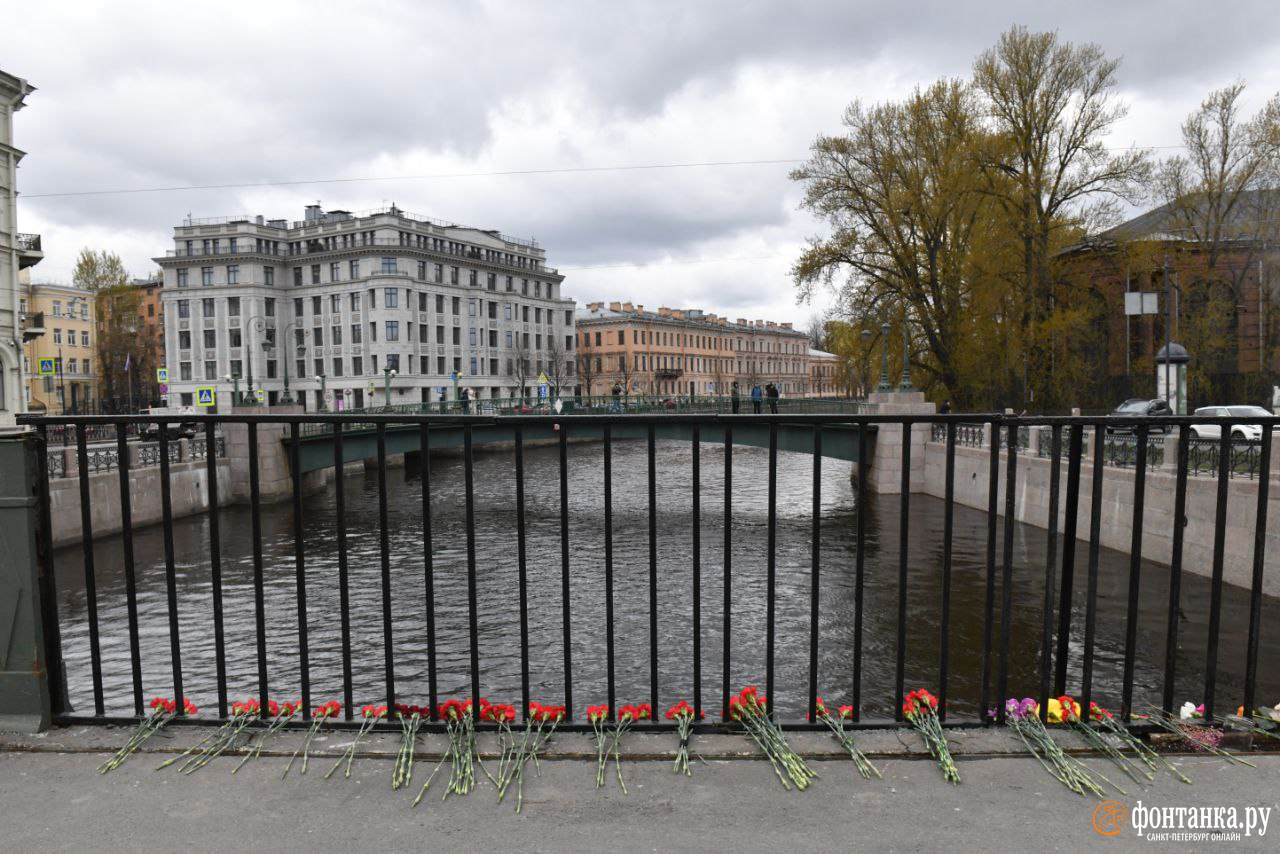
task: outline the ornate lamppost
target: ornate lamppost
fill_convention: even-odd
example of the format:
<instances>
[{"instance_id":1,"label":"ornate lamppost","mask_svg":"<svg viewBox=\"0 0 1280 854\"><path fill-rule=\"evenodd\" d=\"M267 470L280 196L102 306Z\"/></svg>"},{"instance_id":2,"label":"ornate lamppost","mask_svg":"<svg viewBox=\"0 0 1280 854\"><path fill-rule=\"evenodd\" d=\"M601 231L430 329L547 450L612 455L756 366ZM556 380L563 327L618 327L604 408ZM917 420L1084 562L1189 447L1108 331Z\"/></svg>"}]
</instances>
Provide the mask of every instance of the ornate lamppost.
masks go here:
<instances>
[{"instance_id":1,"label":"ornate lamppost","mask_svg":"<svg viewBox=\"0 0 1280 854\"><path fill-rule=\"evenodd\" d=\"M888 374L888 337L891 330L891 326L887 321L881 324L882 340L882 367L880 379L877 390L881 392L887 392L892 391L892 387L889 381Z\"/></svg>"},{"instance_id":2,"label":"ornate lamppost","mask_svg":"<svg viewBox=\"0 0 1280 854\"><path fill-rule=\"evenodd\" d=\"M903 370L897 391L904 392L915 391L910 379L910 369L909 360L910 356L909 337L909 326L904 317L903 326Z\"/></svg>"}]
</instances>

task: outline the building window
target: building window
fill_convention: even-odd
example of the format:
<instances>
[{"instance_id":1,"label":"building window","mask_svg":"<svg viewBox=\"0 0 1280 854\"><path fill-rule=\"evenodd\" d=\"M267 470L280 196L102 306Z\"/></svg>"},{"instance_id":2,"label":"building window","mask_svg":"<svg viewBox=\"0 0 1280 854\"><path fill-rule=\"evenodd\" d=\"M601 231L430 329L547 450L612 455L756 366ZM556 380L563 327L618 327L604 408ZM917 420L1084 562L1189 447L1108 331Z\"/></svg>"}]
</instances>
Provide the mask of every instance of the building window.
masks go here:
<instances>
[{"instance_id":1,"label":"building window","mask_svg":"<svg viewBox=\"0 0 1280 854\"><path fill-rule=\"evenodd\" d=\"M310 280L312 284L319 284L321 280L321 268L319 264L313 264L310 268Z\"/></svg>"},{"instance_id":2,"label":"building window","mask_svg":"<svg viewBox=\"0 0 1280 854\"><path fill-rule=\"evenodd\" d=\"M211 349L216 348L216 330L210 329L205 329L203 332L203 346L207 349Z\"/></svg>"},{"instance_id":3,"label":"building window","mask_svg":"<svg viewBox=\"0 0 1280 854\"><path fill-rule=\"evenodd\" d=\"M455 266L450 266L450 283L455 285L459 283L459 268Z\"/></svg>"},{"instance_id":4,"label":"building window","mask_svg":"<svg viewBox=\"0 0 1280 854\"><path fill-rule=\"evenodd\" d=\"M385 274L393 274L397 272L397 259L393 257L381 257L381 272Z\"/></svg>"},{"instance_id":5,"label":"building window","mask_svg":"<svg viewBox=\"0 0 1280 854\"><path fill-rule=\"evenodd\" d=\"M477 303L476 299L472 298L468 300L468 317L475 317L477 314Z\"/></svg>"},{"instance_id":6,"label":"building window","mask_svg":"<svg viewBox=\"0 0 1280 854\"><path fill-rule=\"evenodd\" d=\"M437 314L443 314L445 309L444 306L444 295L436 295L435 302L435 310Z\"/></svg>"},{"instance_id":7,"label":"building window","mask_svg":"<svg viewBox=\"0 0 1280 854\"><path fill-rule=\"evenodd\" d=\"M437 357L437 375L444 375L446 372L446 361L445 357Z\"/></svg>"},{"instance_id":8,"label":"building window","mask_svg":"<svg viewBox=\"0 0 1280 854\"><path fill-rule=\"evenodd\" d=\"M470 357L470 372L473 376L478 374L477 357Z\"/></svg>"},{"instance_id":9,"label":"building window","mask_svg":"<svg viewBox=\"0 0 1280 854\"><path fill-rule=\"evenodd\" d=\"M233 327L228 330L229 343L229 347L234 348L238 348L242 346L242 332L240 328L236 327Z\"/></svg>"},{"instance_id":10,"label":"building window","mask_svg":"<svg viewBox=\"0 0 1280 854\"><path fill-rule=\"evenodd\" d=\"M497 277L495 273L489 273L487 276L487 289L491 291L496 291Z\"/></svg>"},{"instance_id":11,"label":"building window","mask_svg":"<svg viewBox=\"0 0 1280 854\"><path fill-rule=\"evenodd\" d=\"M190 350L190 332L185 330L178 332L179 349L184 350Z\"/></svg>"},{"instance_id":12,"label":"building window","mask_svg":"<svg viewBox=\"0 0 1280 854\"><path fill-rule=\"evenodd\" d=\"M428 294L422 292L418 294L418 311L425 314L428 310Z\"/></svg>"},{"instance_id":13,"label":"building window","mask_svg":"<svg viewBox=\"0 0 1280 854\"><path fill-rule=\"evenodd\" d=\"M232 297L227 300L229 318L230 317L238 317L240 314L240 297Z\"/></svg>"},{"instance_id":14,"label":"building window","mask_svg":"<svg viewBox=\"0 0 1280 854\"><path fill-rule=\"evenodd\" d=\"M358 292L352 292L350 295L350 303L351 311L355 312L359 312L361 307L361 294Z\"/></svg>"},{"instance_id":15,"label":"building window","mask_svg":"<svg viewBox=\"0 0 1280 854\"><path fill-rule=\"evenodd\" d=\"M216 380L217 376L217 363L213 360L206 360L204 363L204 380Z\"/></svg>"},{"instance_id":16,"label":"building window","mask_svg":"<svg viewBox=\"0 0 1280 854\"><path fill-rule=\"evenodd\" d=\"M470 346L474 347L477 343L476 329L473 327L469 329L469 338L468 342Z\"/></svg>"},{"instance_id":17,"label":"building window","mask_svg":"<svg viewBox=\"0 0 1280 854\"><path fill-rule=\"evenodd\" d=\"M329 278L330 282L337 282L340 278L340 266L339 262L331 262L329 266Z\"/></svg>"},{"instance_id":18,"label":"building window","mask_svg":"<svg viewBox=\"0 0 1280 854\"><path fill-rule=\"evenodd\" d=\"M469 285L473 287L478 285L478 271L474 270L468 270L468 281Z\"/></svg>"},{"instance_id":19,"label":"building window","mask_svg":"<svg viewBox=\"0 0 1280 854\"><path fill-rule=\"evenodd\" d=\"M349 278L353 279L358 279L360 276L360 264L359 260L349 260Z\"/></svg>"},{"instance_id":20,"label":"building window","mask_svg":"<svg viewBox=\"0 0 1280 854\"><path fill-rule=\"evenodd\" d=\"M331 326L331 331L330 344L335 345L342 345L342 337L341 333L342 327L338 325Z\"/></svg>"},{"instance_id":21,"label":"building window","mask_svg":"<svg viewBox=\"0 0 1280 854\"><path fill-rule=\"evenodd\" d=\"M190 381L192 378L192 367L190 362L179 362L179 377L181 381Z\"/></svg>"},{"instance_id":22,"label":"building window","mask_svg":"<svg viewBox=\"0 0 1280 854\"><path fill-rule=\"evenodd\" d=\"M340 313L341 309L341 295L337 294L330 294L330 309L332 313Z\"/></svg>"},{"instance_id":23,"label":"building window","mask_svg":"<svg viewBox=\"0 0 1280 854\"><path fill-rule=\"evenodd\" d=\"M417 279L425 281L427 275L426 270L426 261L417 261Z\"/></svg>"},{"instance_id":24,"label":"building window","mask_svg":"<svg viewBox=\"0 0 1280 854\"><path fill-rule=\"evenodd\" d=\"M443 264L435 264L433 272L434 273L433 280L438 283L443 283Z\"/></svg>"},{"instance_id":25,"label":"building window","mask_svg":"<svg viewBox=\"0 0 1280 854\"><path fill-rule=\"evenodd\" d=\"M89 347L89 333L86 331L81 331L80 335L81 339L81 347Z\"/></svg>"},{"instance_id":26,"label":"building window","mask_svg":"<svg viewBox=\"0 0 1280 854\"><path fill-rule=\"evenodd\" d=\"M293 274L294 286L303 286L303 272L302 267L293 267Z\"/></svg>"},{"instance_id":27,"label":"building window","mask_svg":"<svg viewBox=\"0 0 1280 854\"><path fill-rule=\"evenodd\" d=\"M317 316L321 314L322 310L322 298L319 296L312 296L312 314Z\"/></svg>"},{"instance_id":28,"label":"building window","mask_svg":"<svg viewBox=\"0 0 1280 854\"><path fill-rule=\"evenodd\" d=\"M452 341L453 345L457 346L461 344L460 327L452 327Z\"/></svg>"},{"instance_id":29,"label":"building window","mask_svg":"<svg viewBox=\"0 0 1280 854\"><path fill-rule=\"evenodd\" d=\"M360 344L362 340L361 335L362 330L360 324L351 324L351 344Z\"/></svg>"},{"instance_id":30,"label":"building window","mask_svg":"<svg viewBox=\"0 0 1280 854\"><path fill-rule=\"evenodd\" d=\"M513 345L513 333L510 331L505 331L505 344L507 348L511 348Z\"/></svg>"},{"instance_id":31,"label":"building window","mask_svg":"<svg viewBox=\"0 0 1280 854\"><path fill-rule=\"evenodd\" d=\"M363 364L362 357L358 356L352 356L352 376L359 376L363 375Z\"/></svg>"},{"instance_id":32,"label":"building window","mask_svg":"<svg viewBox=\"0 0 1280 854\"><path fill-rule=\"evenodd\" d=\"M264 266L263 269L264 284L267 286L274 286L274 268L270 266Z\"/></svg>"},{"instance_id":33,"label":"building window","mask_svg":"<svg viewBox=\"0 0 1280 854\"><path fill-rule=\"evenodd\" d=\"M62 344L62 332L61 328L55 328L53 331L53 344Z\"/></svg>"},{"instance_id":34,"label":"building window","mask_svg":"<svg viewBox=\"0 0 1280 854\"><path fill-rule=\"evenodd\" d=\"M442 325L436 325L436 344L445 344L445 327Z\"/></svg>"},{"instance_id":35,"label":"building window","mask_svg":"<svg viewBox=\"0 0 1280 854\"><path fill-rule=\"evenodd\" d=\"M275 317L275 298L266 298L264 301L264 315L267 317Z\"/></svg>"},{"instance_id":36,"label":"building window","mask_svg":"<svg viewBox=\"0 0 1280 854\"><path fill-rule=\"evenodd\" d=\"M385 341L399 341L398 321L385 321Z\"/></svg>"},{"instance_id":37,"label":"building window","mask_svg":"<svg viewBox=\"0 0 1280 854\"><path fill-rule=\"evenodd\" d=\"M324 343L324 338L323 327L318 326L313 328L312 332L314 345L318 347L322 347Z\"/></svg>"},{"instance_id":38,"label":"building window","mask_svg":"<svg viewBox=\"0 0 1280 854\"><path fill-rule=\"evenodd\" d=\"M177 284L178 287L187 287L189 283L189 272L188 268L179 268L176 270Z\"/></svg>"},{"instance_id":39,"label":"building window","mask_svg":"<svg viewBox=\"0 0 1280 854\"><path fill-rule=\"evenodd\" d=\"M455 317L460 315L460 297L452 297L451 302L452 313Z\"/></svg>"},{"instance_id":40,"label":"building window","mask_svg":"<svg viewBox=\"0 0 1280 854\"><path fill-rule=\"evenodd\" d=\"M343 361L341 357L336 357L332 359L332 376L339 377L343 376Z\"/></svg>"},{"instance_id":41,"label":"building window","mask_svg":"<svg viewBox=\"0 0 1280 854\"><path fill-rule=\"evenodd\" d=\"M377 342L376 323L372 321L369 322L370 342Z\"/></svg>"},{"instance_id":42,"label":"building window","mask_svg":"<svg viewBox=\"0 0 1280 854\"><path fill-rule=\"evenodd\" d=\"M398 307L398 289L394 288L384 288L384 308L394 308Z\"/></svg>"},{"instance_id":43,"label":"building window","mask_svg":"<svg viewBox=\"0 0 1280 854\"><path fill-rule=\"evenodd\" d=\"M201 267L201 280L202 286L211 286L213 283L213 267Z\"/></svg>"},{"instance_id":44,"label":"building window","mask_svg":"<svg viewBox=\"0 0 1280 854\"><path fill-rule=\"evenodd\" d=\"M227 265L226 270L226 276L227 284L238 284L238 265Z\"/></svg>"},{"instance_id":45,"label":"building window","mask_svg":"<svg viewBox=\"0 0 1280 854\"><path fill-rule=\"evenodd\" d=\"M215 302L214 298L204 298L202 301L202 316L206 318L214 317L216 313Z\"/></svg>"},{"instance_id":46,"label":"building window","mask_svg":"<svg viewBox=\"0 0 1280 854\"><path fill-rule=\"evenodd\" d=\"M399 372L400 367L399 354L386 354L386 368L392 371Z\"/></svg>"}]
</instances>

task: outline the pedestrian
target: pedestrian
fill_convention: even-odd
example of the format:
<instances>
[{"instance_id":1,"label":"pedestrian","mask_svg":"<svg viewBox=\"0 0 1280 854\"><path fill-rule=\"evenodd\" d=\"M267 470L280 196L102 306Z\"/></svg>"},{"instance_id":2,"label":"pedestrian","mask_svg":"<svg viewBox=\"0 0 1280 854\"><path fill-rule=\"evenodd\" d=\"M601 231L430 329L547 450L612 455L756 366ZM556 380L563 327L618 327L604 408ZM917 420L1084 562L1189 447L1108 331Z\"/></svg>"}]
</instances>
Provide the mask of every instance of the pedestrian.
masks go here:
<instances>
[{"instance_id":1,"label":"pedestrian","mask_svg":"<svg viewBox=\"0 0 1280 854\"><path fill-rule=\"evenodd\" d=\"M751 392L753 411L756 415L762 413L762 405L763 397L762 390L758 383L754 383Z\"/></svg>"},{"instance_id":2,"label":"pedestrian","mask_svg":"<svg viewBox=\"0 0 1280 854\"><path fill-rule=\"evenodd\" d=\"M766 394L769 400L769 405L771 414L778 414L778 402L780 395L780 391L776 384L770 382L766 388Z\"/></svg>"},{"instance_id":3,"label":"pedestrian","mask_svg":"<svg viewBox=\"0 0 1280 854\"><path fill-rule=\"evenodd\" d=\"M460 399L462 410L462 414L466 415L469 414L470 408L470 395L469 390L464 386L460 391Z\"/></svg>"},{"instance_id":4,"label":"pedestrian","mask_svg":"<svg viewBox=\"0 0 1280 854\"><path fill-rule=\"evenodd\" d=\"M738 381L733 381L731 387L731 412L734 414L738 414L740 409L740 400L741 396Z\"/></svg>"},{"instance_id":5,"label":"pedestrian","mask_svg":"<svg viewBox=\"0 0 1280 854\"><path fill-rule=\"evenodd\" d=\"M951 410L951 405L949 399L944 400L939 410L939 414L950 414Z\"/></svg>"},{"instance_id":6,"label":"pedestrian","mask_svg":"<svg viewBox=\"0 0 1280 854\"><path fill-rule=\"evenodd\" d=\"M619 383L615 382L612 386L611 391L613 401L611 408L611 412L620 413L622 412L621 397L623 389Z\"/></svg>"}]
</instances>

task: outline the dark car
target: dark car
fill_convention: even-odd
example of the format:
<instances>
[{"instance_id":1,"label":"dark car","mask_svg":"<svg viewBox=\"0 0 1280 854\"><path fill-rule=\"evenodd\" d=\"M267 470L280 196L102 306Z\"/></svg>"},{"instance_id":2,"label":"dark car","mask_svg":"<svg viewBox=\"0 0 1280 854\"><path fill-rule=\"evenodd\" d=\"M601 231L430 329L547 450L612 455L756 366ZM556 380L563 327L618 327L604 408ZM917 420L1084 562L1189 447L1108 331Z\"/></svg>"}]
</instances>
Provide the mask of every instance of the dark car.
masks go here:
<instances>
[{"instance_id":1,"label":"dark car","mask_svg":"<svg viewBox=\"0 0 1280 854\"><path fill-rule=\"evenodd\" d=\"M1111 417L1139 418L1150 417L1171 416L1175 414L1165 399L1149 399L1135 398L1126 400L1110 413ZM1136 429L1135 425L1108 425L1106 429L1108 433L1133 433ZM1149 429L1150 433L1167 433L1170 428L1168 424L1152 425Z\"/></svg>"}]
</instances>

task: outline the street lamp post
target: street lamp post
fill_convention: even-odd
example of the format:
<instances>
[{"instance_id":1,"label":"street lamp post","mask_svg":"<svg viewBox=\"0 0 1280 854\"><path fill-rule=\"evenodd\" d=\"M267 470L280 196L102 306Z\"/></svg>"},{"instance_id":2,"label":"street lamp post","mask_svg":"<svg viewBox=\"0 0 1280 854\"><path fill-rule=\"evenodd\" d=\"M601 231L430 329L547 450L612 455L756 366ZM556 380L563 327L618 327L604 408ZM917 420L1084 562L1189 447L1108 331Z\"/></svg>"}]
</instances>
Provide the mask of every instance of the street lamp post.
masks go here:
<instances>
[{"instance_id":1,"label":"street lamp post","mask_svg":"<svg viewBox=\"0 0 1280 854\"><path fill-rule=\"evenodd\" d=\"M888 377L888 363L887 359L888 347L888 338L891 328L890 323L886 322L881 325L882 339L882 369L879 383L877 391L886 392L893 390Z\"/></svg>"},{"instance_id":2,"label":"street lamp post","mask_svg":"<svg viewBox=\"0 0 1280 854\"><path fill-rule=\"evenodd\" d=\"M909 392L915 390L910 379L909 354L909 327L904 317L903 328L903 370L898 389L901 392Z\"/></svg>"},{"instance_id":3,"label":"street lamp post","mask_svg":"<svg viewBox=\"0 0 1280 854\"><path fill-rule=\"evenodd\" d=\"M391 398L390 394L391 390L391 380L397 375L397 371L389 367L383 368L384 378L384 405L389 407Z\"/></svg>"},{"instance_id":4,"label":"street lamp post","mask_svg":"<svg viewBox=\"0 0 1280 854\"><path fill-rule=\"evenodd\" d=\"M863 328L860 335L863 345L864 351L859 372L859 382L865 391L869 385L869 348L872 337L871 329Z\"/></svg>"},{"instance_id":5,"label":"street lamp post","mask_svg":"<svg viewBox=\"0 0 1280 854\"><path fill-rule=\"evenodd\" d=\"M322 412L326 411L326 377L323 375L316 375L315 380L320 384L320 398L318 406L318 410Z\"/></svg>"}]
</instances>

